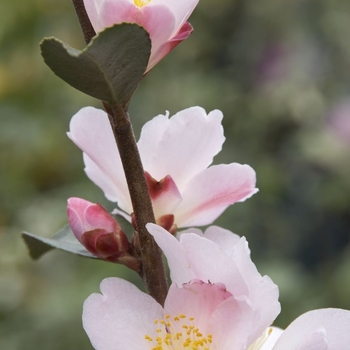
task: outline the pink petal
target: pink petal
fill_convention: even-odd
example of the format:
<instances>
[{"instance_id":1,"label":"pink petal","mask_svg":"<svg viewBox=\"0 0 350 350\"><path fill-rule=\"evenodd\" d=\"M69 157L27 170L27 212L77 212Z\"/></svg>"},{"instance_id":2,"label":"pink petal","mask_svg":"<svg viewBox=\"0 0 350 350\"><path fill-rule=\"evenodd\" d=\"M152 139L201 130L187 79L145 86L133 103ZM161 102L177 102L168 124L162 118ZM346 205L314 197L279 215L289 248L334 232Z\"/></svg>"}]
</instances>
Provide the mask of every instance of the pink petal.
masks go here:
<instances>
[{"instance_id":1,"label":"pink petal","mask_svg":"<svg viewBox=\"0 0 350 350\"><path fill-rule=\"evenodd\" d=\"M226 299L232 297L231 293L227 292L225 288L222 284L215 284L207 283L197 280L193 280L180 288L173 284L170 287L164 308L166 313L174 316L182 314L186 315L187 319L194 318L193 324L194 324L196 328L199 328L200 332L207 333L208 331L208 323L213 313L220 303L221 303Z\"/></svg>"},{"instance_id":2,"label":"pink petal","mask_svg":"<svg viewBox=\"0 0 350 350\"><path fill-rule=\"evenodd\" d=\"M210 331L213 335L213 342L215 342L216 348L222 350L238 350L247 349L247 345L249 344L249 337L252 325L253 312L247 299L231 297L222 302L215 311L209 324Z\"/></svg>"},{"instance_id":3,"label":"pink petal","mask_svg":"<svg viewBox=\"0 0 350 350\"><path fill-rule=\"evenodd\" d=\"M335 350L348 349L350 342L350 311L346 310L329 308L327 309L314 310L306 313L300 316L289 325L278 340L272 350L305 350L309 349L316 350L321 350L325 349L330 350ZM326 343L329 347L324 347Z\"/></svg>"},{"instance_id":4,"label":"pink petal","mask_svg":"<svg viewBox=\"0 0 350 350\"><path fill-rule=\"evenodd\" d=\"M159 47L170 39L175 29L175 18L168 6L152 4L152 6L144 6L141 11L142 11L142 15L141 20L137 23L146 29L150 36L152 43L151 55L152 57Z\"/></svg>"},{"instance_id":5,"label":"pink petal","mask_svg":"<svg viewBox=\"0 0 350 350\"><path fill-rule=\"evenodd\" d=\"M186 252L178 240L172 235L164 229L158 225L152 224L150 223L146 225L148 232L153 236L156 241L158 245L163 251L167 259L170 271L170 274L172 282L177 284L180 288L183 283L187 283L193 279L197 279L197 276L191 265L187 259Z\"/></svg>"},{"instance_id":6,"label":"pink petal","mask_svg":"<svg viewBox=\"0 0 350 350\"><path fill-rule=\"evenodd\" d=\"M149 350L149 346L144 337L147 334L153 337L156 335L154 324L155 319L163 318L164 314L162 308L153 298L137 289L133 284L118 278L110 278L103 280L100 287L102 294L93 294L85 301L83 311L83 324L84 328L87 333L94 348L100 350Z\"/></svg>"},{"instance_id":7,"label":"pink petal","mask_svg":"<svg viewBox=\"0 0 350 350\"><path fill-rule=\"evenodd\" d=\"M67 202L67 211L68 221L71 228L76 238L81 242L81 238L82 234L86 231L84 225L84 214L85 210L88 206L92 204L92 203L80 198L76 198L72 197L74 198L69 198Z\"/></svg>"},{"instance_id":8,"label":"pink petal","mask_svg":"<svg viewBox=\"0 0 350 350\"><path fill-rule=\"evenodd\" d=\"M211 226L206 229L204 235L201 230L194 228L190 228L185 230L178 233L177 238L180 239L181 234L190 233L195 233L200 236L210 240L216 243L222 250L227 256L232 256L234 251L234 246L240 241L241 237L235 234L228 230L222 228L218 226Z\"/></svg>"},{"instance_id":9,"label":"pink petal","mask_svg":"<svg viewBox=\"0 0 350 350\"><path fill-rule=\"evenodd\" d=\"M193 31L193 27L187 22L186 21L180 29L179 33L174 37L170 40L160 45L158 49L153 51L153 53L149 61L147 70L151 69L162 59L184 40L188 38L189 36Z\"/></svg>"},{"instance_id":10,"label":"pink petal","mask_svg":"<svg viewBox=\"0 0 350 350\"><path fill-rule=\"evenodd\" d=\"M107 27L110 27L118 23L136 23L141 25L140 20L142 17L142 12L132 1L122 0L104 0L100 1L94 0L100 3L99 16L96 31L100 31Z\"/></svg>"},{"instance_id":11,"label":"pink petal","mask_svg":"<svg viewBox=\"0 0 350 350\"><path fill-rule=\"evenodd\" d=\"M166 127L164 117L155 118L146 124L141 133L140 140L138 143L145 170L149 172L155 179L161 179L170 174L182 194L184 187L191 178L209 166L212 162L214 157L221 149L224 141L223 130L221 123L222 117L222 113L217 110L211 112L207 115L203 108L199 107L192 107L179 112L169 119ZM159 119L163 119L162 120L158 127Z\"/></svg>"},{"instance_id":12,"label":"pink petal","mask_svg":"<svg viewBox=\"0 0 350 350\"><path fill-rule=\"evenodd\" d=\"M107 114L101 110L90 107L82 108L71 120L70 127L69 138L85 153L84 160L86 166L85 170L89 178L104 191L106 197L112 201L117 201L120 208L130 213L132 210L125 177L119 154L109 122Z\"/></svg>"},{"instance_id":13,"label":"pink petal","mask_svg":"<svg viewBox=\"0 0 350 350\"><path fill-rule=\"evenodd\" d=\"M116 220L115 220L107 210L100 205L98 204L93 204L86 209L85 214L85 218L88 224L94 229L101 228L108 232L108 233L120 231L120 227Z\"/></svg>"},{"instance_id":14,"label":"pink petal","mask_svg":"<svg viewBox=\"0 0 350 350\"><path fill-rule=\"evenodd\" d=\"M232 255L236 265L242 276L249 292L248 294L251 305L255 315L250 334L249 342L251 343L257 339L269 325L271 325L281 310L280 302L278 302L279 292L278 288L268 276L261 276L250 257L250 251L246 239L243 237L234 247Z\"/></svg>"},{"instance_id":15,"label":"pink petal","mask_svg":"<svg viewBox=\"0 0 350 350\"><path fill-rule=\"evenodd\" d=\"M156 219L164 215L172 214L178 206L182 199L181 195L175 183L170 175L167 176L159 182L154 179L146 172L145 174L148 187Z\"/></svg>"},{"instance_id":16,"label":"pink petal","mask_svg":"<svg viewBox=\"0 0 350 350\"><path fill-rule=\"evenodd\" d=\"M235 262L231 257L224 254L218 245L207 239L191 233L181 235L179 241L159 226L152 224L147 224L147 229L155 239L160 248L162 249L168 261L172 282L179 286L193 279L198 279L215 283L223 283L233 295L246 295L248 292L247 286ZM240 248L245 252L245 246Z\"/></svg>"},{"instance_id":17,"label":"pink petal","mask_svg":"<svg viewBox=\"0 0 350 350\"><path fill-rule=\"evenodd\" d=\"M251 196L259 190L255 188L256 180L255 172L250 166L233 163L228 165L224 164L213 166L201 172L189 182L186 188L182 193L183 199L175 214L176 223L179 227L208 225L213 222L228 206L237 202L243 201Z\"/></svg>"},{"instance_id":18,"label":"pink petal","mask_svg":"<svg viewBox=\"0 0 350 350\"><path fill-rule=\"evenodd\" d=\"M187 20L197 5L199 1L200 0L152 0L149 4L148 6L158 5L162 4L166 6L171 10L174 15L175 19L175 26L176 30L172 35L173 37L176 33L182 26Z\"/></svg>"}]
</instances>

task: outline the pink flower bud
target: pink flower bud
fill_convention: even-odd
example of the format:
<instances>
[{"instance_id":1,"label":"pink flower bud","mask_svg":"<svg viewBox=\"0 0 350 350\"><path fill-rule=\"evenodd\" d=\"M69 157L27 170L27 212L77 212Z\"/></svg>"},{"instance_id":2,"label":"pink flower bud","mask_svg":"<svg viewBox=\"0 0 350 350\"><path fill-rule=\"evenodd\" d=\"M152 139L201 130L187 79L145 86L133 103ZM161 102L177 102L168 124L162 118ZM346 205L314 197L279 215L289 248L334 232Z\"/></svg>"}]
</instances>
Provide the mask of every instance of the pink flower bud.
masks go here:
<instances>
[{"instance_id":1,"label":"pink flower bud","mask_svg":"<svg viewBox=\"0 0 350 350\"><path fill-rule=\"evenodd\" d=\"M74 197L68 199L67 211L68 219L69 223L74 234L78 240L82 243L82 236L85 232L90 231L97 229L101 230L105 233L114 232L121 230L119 225L115 219L111 215L108 211L104 209L101 205L92 203L83 199Z\"/></svg>"},{"instance_id":2,"label":"pink flower bud","mask_svg":"<svg viewBox=\"0 0 350 350\"><path fill-rule=\"evenodd\" d=\"M108 261L121 263L128 266L134 270L139 271L141 265L139 259L133 256L131 247L125 234L118 223L110 213L99 204L95 204L80 198L69 198L67 208L68 221L75 236L86 249L99 258Z\"/></svg>"}]
</instances>

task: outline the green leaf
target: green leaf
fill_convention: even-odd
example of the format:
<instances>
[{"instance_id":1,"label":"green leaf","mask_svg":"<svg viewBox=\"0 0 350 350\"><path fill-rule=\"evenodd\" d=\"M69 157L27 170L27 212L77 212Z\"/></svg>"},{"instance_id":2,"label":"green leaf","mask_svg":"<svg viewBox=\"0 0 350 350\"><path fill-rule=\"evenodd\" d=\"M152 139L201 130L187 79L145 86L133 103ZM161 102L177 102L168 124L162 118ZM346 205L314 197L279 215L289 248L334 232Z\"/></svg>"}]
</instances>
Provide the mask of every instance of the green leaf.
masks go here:
<instances>
[{"instance_id":1,"label":"green leaf","mask_svg":"<svg viewBox=\"0 0 350 350\"><path fill-rule=\"evenodd\" d=\"M141 27L135 24L130 24L122 23L106 29L95 36L87 47L81 51L75 49L55 38L45 38L41 43L41 52L45 62L56 75L75 88L91 96L106 102L112 105L120 105L124 106L128 102L146 70L148 64L151 48L151 42L148 33Z\"/></svg>"},{"instance_id":2,"label":"green leaf","mask_svg":"<svg viewBox=\"0 0 350 350\"><path fill-rule=\"evenodd\" d=\"M97 258L89 252L85 248L75 237L68 224L51 238L48 238L35 235L27 232L23 232L22 236L29 250L30 256L35 260L39 259L43 255L47 252L53 249L58 249L75 254L85 257Z\"/></svg>"}]
</instances>

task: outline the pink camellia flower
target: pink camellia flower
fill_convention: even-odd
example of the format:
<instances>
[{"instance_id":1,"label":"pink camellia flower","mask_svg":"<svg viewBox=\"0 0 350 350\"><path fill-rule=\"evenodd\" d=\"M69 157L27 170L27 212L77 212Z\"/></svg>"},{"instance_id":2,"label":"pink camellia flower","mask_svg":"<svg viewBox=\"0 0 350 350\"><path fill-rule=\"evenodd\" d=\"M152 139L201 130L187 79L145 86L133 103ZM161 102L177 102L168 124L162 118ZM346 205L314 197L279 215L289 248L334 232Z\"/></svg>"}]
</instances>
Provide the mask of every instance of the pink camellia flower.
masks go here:
<instances>
[{"instance_id":1,"label":"pink camellia flower","mask_svg":"<svg viewBox=\"0 0 350 350\"><path fill-rule=\"evenodd\" d=\"M115 278L105 279L101 285L101 294L92 294L84 303L83 321L84 327L95 349L100 350L112 350L133 349L137 350L162 349L176 350L185 349L215 349L226 350L245 349L261 337L280 311L277 286L266 276L262 277L251 260L247 242L228 231L215 227L209 228L204 235L199 233L182 233L179 241L171 235L165 234L171 240L164 240L158 236L167 231L156 225L147 225L148 229L162 248L167 247L164 251L168 261L173 283L170 288L163 309L157 302L128 282ZM192 264L191 251L195 254ZM209 266L208 275L204 272ZM219 282L220 277L224 282ZM197 265L193 261L198 261Z\"/></svg>"},{"instance_id":2,"label":"pink camellia flower","mask_svg":"<svg viewBox=\"0 0 350 350\"><path fill-rule=\"evenodd\" d=\"M166 256L170 272L171 281L179 287L191 280L199 280L214 283L222 283L230 293L239 299L248 301L254 320L250 327L250 338L258 337L272 322L280 312L280 305L278 301L278 288L268 276L261 276L250 257L250 252L246 239L217 226L210 226L203 235L201 230L192 228L178 234L176 239L173 235L167 234L163 228L154 224L147 224L146 227Z\"/></svg>"},{"instance_id":3,"label":"pink camellia flower","mask_svg":"<svg viewBox=\"0 0 350 350\"><path fill-rule=\"evenodd\" d=\"M142 129L138 146L145 171L154 211L158 224L167 217L167 226L171 226L169 222L169 217L179 227L197 226L210 224L230 205L236 202L244 201L258 191L255 187L256 179L254 170L249 166L236 163L215 165L208 168L214 157L221 149L225 139L221 122L223 115L216 109L208 114L201 107L193 107L182 111L170 118L168 114L158 116L146 123ZM119 207L130 215L133 211L125 177L120 158L106 112L90 107L82 108L72 119L68 135L72 140L84 153L85 170L89 178L104 191L106 197L113 202L117 202Z\"/></svg>"},{"instance_id":4,"label":"pink camellia flower","mask_svg":"<svg viewBox=\"0 0 350 350\"><path fill-rule=\"evenodd\" d=\"M134 270L139 271L140 267L140 260L131 254L131 247L125 234L116 220L99 204L95 204L80 198L69 198L67 208L68 221L73 232L78 241L89 251L97 257L108 261L121 263L129 267Z\"/></svg>"},{"instance_id":5,"label":"pink camellia flower","mask_svg":"<svg viewBox=\"0 0 350 350\"><path fill-rule=\"evenodd\" d=\"M154 299L139 290L129 282L116 278L105 279L101 284L101 294L92 294L84 303L83 324L95 350L183 350L187 349L204 350L340 350L349 349L350 339L350 311L335 309L328 309L311 311L299 317L285 331L269 326L279 312L278 289L268 277L261 277L251 259L245 239L217 227L211 227L203 234L198 230L191 229L192 233L182 233L178 240L155 225L149 224L148 229L165 252L168 261L173 283L169 290L164 307L160 306ZM200 275L205 279L191 278ZM227 283L217 282L221 278Z\"/></svg>"},{"instance_id":6,"label":"pink camellia flower","mask_svg":"<svg viewBox=\"0 0 350 350\"><path fill-rule=\"evenodd\" d=\"M186 22L196 6L199 0L84 0L85 7L89 18L96 32L100 32L105 28L120 23L136 23L143 27L149 34L152 42L151 55L146 72L153 68L156 64L180 43L188 37L193 30L192 26Z\"/></svg>"}]
</instances>

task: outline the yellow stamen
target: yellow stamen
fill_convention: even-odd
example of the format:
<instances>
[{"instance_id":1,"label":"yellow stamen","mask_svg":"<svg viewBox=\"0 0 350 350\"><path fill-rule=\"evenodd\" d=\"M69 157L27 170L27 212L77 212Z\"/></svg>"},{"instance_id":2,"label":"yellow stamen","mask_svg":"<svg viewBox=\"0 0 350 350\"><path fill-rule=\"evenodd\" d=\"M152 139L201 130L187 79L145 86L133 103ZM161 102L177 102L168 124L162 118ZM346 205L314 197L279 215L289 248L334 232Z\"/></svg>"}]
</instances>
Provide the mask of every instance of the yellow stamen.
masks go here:
<instances>
[{"instance_id":1,"label":"yellow stamen","mask_svg":"<svg viewBox=\"0 0 350 350\"><path fill-rule=\"evenodd\" d=\"M135 7L136 6L138 7L141 8L149 3L152 0L134 0Z\"/></svg>"},{"instance_id":2,"label":"yellow stamen","mask_svg":"<svg viewBox=\"0 0 350 350\"><path fill-rule=\"evenodd\" d=\"M212 350L212 334L203 335L194 325L194 318L192 317L188 318L184 313L171 318L170 315L165 315L164 319L155 321L154 323L160 325L155 330L157 336L153 339L149 334L145 335L145 340L148 342L150 350ZM184 334L181 330L185 330Z\"/></svg>"}]
</instances>

